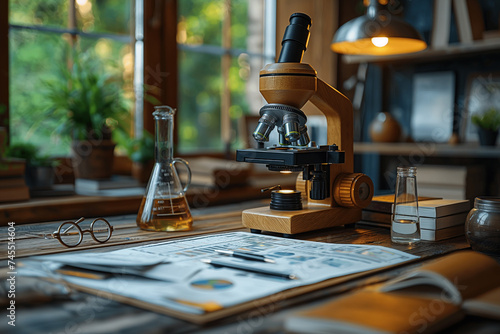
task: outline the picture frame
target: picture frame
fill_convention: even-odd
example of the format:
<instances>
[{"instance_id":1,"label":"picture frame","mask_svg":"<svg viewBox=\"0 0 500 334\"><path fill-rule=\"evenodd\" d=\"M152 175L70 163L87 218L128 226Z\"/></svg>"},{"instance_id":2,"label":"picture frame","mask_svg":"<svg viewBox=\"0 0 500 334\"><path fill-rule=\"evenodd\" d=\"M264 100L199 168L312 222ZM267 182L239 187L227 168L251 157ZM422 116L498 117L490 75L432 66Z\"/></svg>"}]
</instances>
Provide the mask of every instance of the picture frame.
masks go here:
<instances>
[{"instance_id":1,"label":"picture frame","mask_svg":"<svg viewBox=\"0 0 500 334\"><path fill-rule=\"evenodd\" d=\"M471 119L472 115L482 112L491 106L500 107L500 72L484 72L470 74L467 80L466 94L463 111L461 116L460 131L460 137L462 142L478 142L479 140L476 127L472 124Z\"/></svg>"},{"instance_id":2,"label":"picture frame","mask_svg":"<svg viewBox=\"0 0 500 334\"><path fill-rule=\"evenodd\" d=\"M428 142L443 143L448 142L453 133L454 108L455 104L455 75L454 71L436 71L432 72L425 72L413 74L413 98L411 118L411 133L412 139L418 142Z\"/></svg>"}]
</instances>

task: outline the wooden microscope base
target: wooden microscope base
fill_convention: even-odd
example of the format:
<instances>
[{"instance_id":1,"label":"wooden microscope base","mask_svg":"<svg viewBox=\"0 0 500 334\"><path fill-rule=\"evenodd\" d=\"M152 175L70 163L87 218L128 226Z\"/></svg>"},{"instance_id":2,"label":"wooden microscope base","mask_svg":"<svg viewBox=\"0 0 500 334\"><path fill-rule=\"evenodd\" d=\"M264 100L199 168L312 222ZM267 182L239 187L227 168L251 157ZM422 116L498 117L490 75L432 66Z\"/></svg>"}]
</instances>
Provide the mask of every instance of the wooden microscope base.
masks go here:
<instances>
[{"instance_id":1,"label":"wooden microscope base","mask_svg":"<svg viewBox=\"0 0 500 334\"><path fill-rule=\"evenodd\" d=\"M300 233L353 223L361 220L361 209L357 208L333 207L322 205L308 204L302 210L292 211L285 211L271 210L268 206L245 210L242 212L242 221L244 226L254 230L274 232L286 234L295 234Z\"/></svg>"}]
</instances>

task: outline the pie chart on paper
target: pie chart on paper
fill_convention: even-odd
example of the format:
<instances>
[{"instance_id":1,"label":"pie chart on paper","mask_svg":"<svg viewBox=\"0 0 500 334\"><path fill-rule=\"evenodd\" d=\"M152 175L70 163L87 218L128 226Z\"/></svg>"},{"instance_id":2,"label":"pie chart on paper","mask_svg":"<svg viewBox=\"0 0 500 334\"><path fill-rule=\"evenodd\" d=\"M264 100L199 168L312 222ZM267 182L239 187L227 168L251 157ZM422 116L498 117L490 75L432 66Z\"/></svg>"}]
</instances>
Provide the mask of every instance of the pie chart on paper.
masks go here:
<instances>
[{"instance_id":1,"label":"pie chart on paper","mask_svg":"<svg viewBox=\"0 0 500 334\"><path fill-rule=\"evenodd\" d=\"M219 290L226 289L232 286L234 284L230 281L221 279L204 279L202 280L198 280L191 282L191 286L195 287L196 288L207 290Z\"/></svg>"}]
</instances>

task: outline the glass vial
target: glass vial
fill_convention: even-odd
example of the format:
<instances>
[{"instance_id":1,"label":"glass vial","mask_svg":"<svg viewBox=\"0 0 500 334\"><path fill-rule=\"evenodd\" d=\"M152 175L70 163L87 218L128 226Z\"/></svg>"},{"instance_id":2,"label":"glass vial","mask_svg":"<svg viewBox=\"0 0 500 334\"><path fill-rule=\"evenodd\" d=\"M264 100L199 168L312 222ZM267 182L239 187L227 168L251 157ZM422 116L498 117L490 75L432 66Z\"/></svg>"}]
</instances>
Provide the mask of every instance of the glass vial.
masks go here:
<instances>
[{"instance_id":1,"label":"glass vial","mask_svg":"<svg viewBox=\"0 0 500 334\"><path fill-rule=\"evenodd\" d=\"M193 220L185 195L191 179L191 172L188 164L185 160L178 158L173 158L173 118L176 110L168 106L158 106L153 113L155 121L155 164L147 186L145 195L143 198L136 221L137 225L142 229L156 231L176 231L191 230ZM187 185L183 188L175 166L179 162L184 164L187 170L188 178Z\"/></svg>"},{"instance_id":2,"label":"glass vial","mask_svg":"<svg viewBox=\"0 0 500 334\"><path fill-rule=\"evenodd\" d=\"M416 167L397 167L397 174L395 198L392 210L391 229L391 241L395 243L410 245L420 241L420 230L418 206L418 196L417 192Z\"/></svg>"}]
</instances>

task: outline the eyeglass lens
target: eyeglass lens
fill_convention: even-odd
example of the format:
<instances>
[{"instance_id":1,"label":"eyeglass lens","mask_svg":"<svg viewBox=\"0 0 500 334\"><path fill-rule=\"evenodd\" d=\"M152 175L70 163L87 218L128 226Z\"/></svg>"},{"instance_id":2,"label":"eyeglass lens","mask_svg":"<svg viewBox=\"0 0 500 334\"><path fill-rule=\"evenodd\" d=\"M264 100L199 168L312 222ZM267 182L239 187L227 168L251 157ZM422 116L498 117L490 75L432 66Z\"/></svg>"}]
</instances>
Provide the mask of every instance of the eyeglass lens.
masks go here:
<instances>
[{"instance_id":1,"label":"eyeglass lens","mask_svg":"<svg viewBox=\"0 0 500 334\"><path fill-rule=\"evenodd\" d=\"M61 242L65 245L69 247L73 247L78 245L81 241L83 237L83 236L80 229L75 223L71 222L65 222L60 226L59 230L60 232L59 237Z\"/></svg>"},{"instance_id":2,"label":"eyeglass lens","mask_svg":"<svg viewBox=\"0 0 500 334\"><path fill-rule=\"evenodd\" d=\"M91 225L91 233L92 233L95 240L102 243L106 242L111 236L111 227L107 221L103 219L96 219Z\"/></svg>"}]
</instances>

